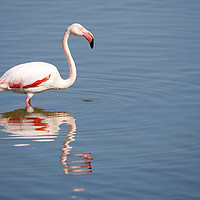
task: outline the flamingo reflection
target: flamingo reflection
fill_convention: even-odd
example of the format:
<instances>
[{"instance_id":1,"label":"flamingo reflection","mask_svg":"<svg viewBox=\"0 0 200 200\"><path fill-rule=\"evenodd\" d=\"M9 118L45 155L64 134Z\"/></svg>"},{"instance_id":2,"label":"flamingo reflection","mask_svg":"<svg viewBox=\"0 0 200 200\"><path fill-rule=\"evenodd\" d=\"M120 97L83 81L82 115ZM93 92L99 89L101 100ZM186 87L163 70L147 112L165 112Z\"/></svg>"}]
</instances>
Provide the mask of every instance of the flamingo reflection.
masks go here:
<instances>
[{"instance_id":1,"label":"flamingo reflection","mask_svg":"<svg viewBox=\"0 0 200 200\"><path fill-rule=\"evenodd\" d=\"M92 172L91 161L93 159L90 153L77 153L71 154L70 152L72 148L69 143L75 140L76 126L75 120L73 116L69 113L65 112L54 112L46 111L43 109L35 107L34 108L30 106L24 109L20 109L13 111L5 113L0 113L0 126L4 128L0 129L3 132L8 133L8 137L0 137L0 139L29 139L33 141L41 142L45 142L54 141L57 137L59 133L60 129L60 125L65 123L69 126L69 130L66 135L65 139L63 143L63 147L61 148L62 154L60 158L60 163L65 167L62 169L65 174L84 174ZM17 144L14 146L26 146L31 144Z\"/></svg>"}]
</instances>

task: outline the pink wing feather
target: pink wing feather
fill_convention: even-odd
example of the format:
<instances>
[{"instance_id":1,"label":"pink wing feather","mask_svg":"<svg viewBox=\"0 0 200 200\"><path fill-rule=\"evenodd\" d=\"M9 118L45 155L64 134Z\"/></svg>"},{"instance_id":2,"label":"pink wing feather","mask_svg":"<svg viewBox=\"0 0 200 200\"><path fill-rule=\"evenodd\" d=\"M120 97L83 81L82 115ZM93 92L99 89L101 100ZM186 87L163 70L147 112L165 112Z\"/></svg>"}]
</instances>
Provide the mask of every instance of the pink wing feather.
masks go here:
<instances>
[{"instance_id":1,"label":"pink wing feather","mask_svg":"<svg viewBox=\"0 0 200 200\"><path fill-rule=\"evenodd\" d=\"M44 83L50 79L52 74L55 73L57 74L58 73L57 68L53 65L48 63L40 62L30 62L32 63L27 63L18 65L14 67L9 70L2 76L0 80L0 84L5 85L6 85L11 88L16 88L23 87L21 88L35 87Z\"/></svg>"}]
</instances>

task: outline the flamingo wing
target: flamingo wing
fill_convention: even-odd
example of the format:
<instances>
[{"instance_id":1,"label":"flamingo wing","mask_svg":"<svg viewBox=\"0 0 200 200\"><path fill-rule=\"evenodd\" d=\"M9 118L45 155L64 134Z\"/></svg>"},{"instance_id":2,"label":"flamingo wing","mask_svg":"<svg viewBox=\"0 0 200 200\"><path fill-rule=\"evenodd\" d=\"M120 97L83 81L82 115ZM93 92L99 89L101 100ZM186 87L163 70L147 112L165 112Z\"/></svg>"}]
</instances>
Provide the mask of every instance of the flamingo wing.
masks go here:
<instances>
[{"instance_id":1,"label":"flamingo wing","mask_svg":"<svg viewBox=\"0 0 200 200\"><path fill-rule=\"evenodd\" d=\"M52 74L56 73L58 72L56 67L53 65L48 63L40 62L30 62L32 63L27 63L18 65L14 67L9 70L2 76L0 80L0 84L2 84L6 85L10 88L21 88L36 87L45 84L51 78Z\"/></svg>"}]
</instances>

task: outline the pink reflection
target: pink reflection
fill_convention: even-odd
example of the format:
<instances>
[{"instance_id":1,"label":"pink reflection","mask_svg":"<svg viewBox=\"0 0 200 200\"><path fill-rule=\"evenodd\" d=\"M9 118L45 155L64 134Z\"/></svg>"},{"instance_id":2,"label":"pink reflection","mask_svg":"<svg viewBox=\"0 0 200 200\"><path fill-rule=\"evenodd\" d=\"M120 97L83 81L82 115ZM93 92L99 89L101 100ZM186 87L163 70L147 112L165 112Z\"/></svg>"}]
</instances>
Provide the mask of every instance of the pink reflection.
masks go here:
<instances>
[{"instance_id":1,"label":"pink reflection","mask_svg":"<svg viewBox=\"0 0 200 200\"><path fill-rule=\"evenodd\" d=\"M78 198L79 199L77 196L79 192L81 192L85 191L85 188L75 188L74 187L73 192L76 194L70 197L73 199L77 199ZM82 198L79 200L90 200L90 198ZM79 194L79 196L80 196L80 195Z\"/></svg>"},{"instance_id":2,"label":"pink reflection","mask_svg":"<svg viewBox=\"0 0 200 200\"><path fill-rule=\"evenodd\" d=\"M62 154L60 158L60 163L65 167L61 170L66 174L78 175L83 174L92 173L91 162L93 159L90 153L70 153L72 148L69 144L70 142L75 141L76 125L75 120L71 114L64 112L52 112L37 108L29 107L30 108L16 110L11 112L4 113L0 113L0 126L4 127L0 130L8 134L8 136L0 139L16 139L16 143L14 146L19 147L29 146L29 143L18 144L17 139L23 139L27 141L32 140L32 141L43 142L54 141L57 137L59 133L61 124L65 123L69 126L69 130L66 135L66 139L63 143L63 147L61 148Z\"/></svg>"},{"instance_id":3,"label":"pink reflection","mask_svg":"<svg viewBox=\"0 0 200 200\"><path fill-rule=\"evenodd\" d=\"M14 111L6 113L0 113L0 126L3 126L3 129L0 130L4 132L11 134L7 137L2 139L31 139L34 141L38 141L42 142L49 141L54 141L58 134L60 129L59 126L64 123L66 123L67 119L70 118L70 114L65 112L52 112L44 111L43 109L33 108L32 107L32 112L27 112L27 110L25 109L21 109Z\"/></svg>"},{"instance_id":4,"label":"pink reflection","mask_svg":"<svg viewBox=\"0 0 200 200\"><path fill-rule=\"evenodd\" d=\"M75 119L71 119L70 121L67 121L68 125L70 126L69 131L66 138L67 140L63 142L63 147L61 148L62 152L62 156L60 157L60 161L64 168L62 169L65 174L79 175L82 174L92 173L91 160L94 158L92 158L90 153L82 153L70 154L70 151L72 147L69 146L69 143L75 140L74 138L75 136L76 128Z\"/></svg>"}]
</instances>

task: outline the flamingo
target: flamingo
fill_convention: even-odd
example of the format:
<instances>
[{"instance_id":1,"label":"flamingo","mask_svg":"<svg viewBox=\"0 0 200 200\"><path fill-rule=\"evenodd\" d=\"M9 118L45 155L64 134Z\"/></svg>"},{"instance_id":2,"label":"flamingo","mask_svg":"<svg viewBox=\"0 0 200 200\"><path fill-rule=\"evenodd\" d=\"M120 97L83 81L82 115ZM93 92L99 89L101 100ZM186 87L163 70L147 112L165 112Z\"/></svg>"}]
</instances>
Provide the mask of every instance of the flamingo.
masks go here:
<instances>
[{"instance_id":1,"label":"flamingo","mask_svg":"<svg viewBox=\"0 0 200 200\"><path fill-rule=\"evenodd\" d=\"M82 36L86 38L90 44L90 47L93 48L94 44L94 38L91 32L90 32L81 25L76 22L68 27L63 37L62 41L62 45L64 53L68 61L69 69L70 71L68 79L62 79L57 68L53 65L45 62L31 62L20 64L11 68L6 72L4 74L0 79L0 91L10 91L22 94L26 94L26 98L25 103L28 108L30 105L30 100L35 93L39 93L43 92L47 90L58 89L65 89L71 86L75 82L76 76L76 67L68 46L68 39L70 35Z\"/></svg>"}]
</instances>

